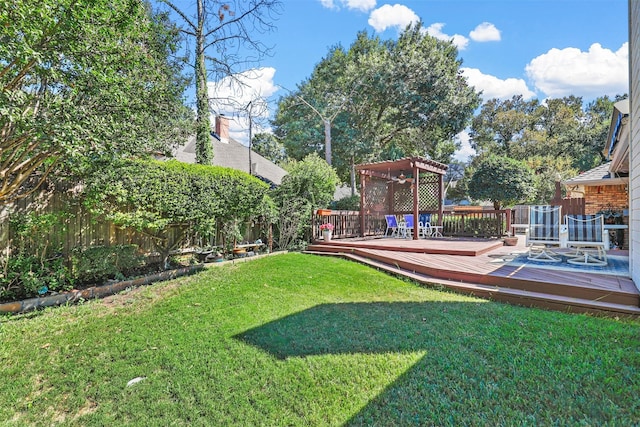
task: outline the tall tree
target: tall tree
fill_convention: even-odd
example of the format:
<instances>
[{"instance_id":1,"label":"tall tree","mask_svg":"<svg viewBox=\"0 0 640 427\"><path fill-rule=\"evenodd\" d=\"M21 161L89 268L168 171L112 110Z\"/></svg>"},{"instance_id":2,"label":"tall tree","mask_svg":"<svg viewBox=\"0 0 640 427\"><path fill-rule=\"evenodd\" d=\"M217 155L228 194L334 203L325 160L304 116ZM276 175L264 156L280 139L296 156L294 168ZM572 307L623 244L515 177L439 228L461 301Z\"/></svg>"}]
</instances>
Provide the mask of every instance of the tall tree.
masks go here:
<instances>
[{"instance_id":1,"label":"tall tree","mask_svg":"<svg viewBox=\"0 0 640 427\"><path fill-rule=\"evenodd\" d=\"M190 114L182 102L183 84L176 65L166 58L175 46L175 33L164 16L151 14L147 4L137 0L96 0L89 2L74 0L0 0L0 76L0 202L23 196L38 187L52 171L67 167L76 172L82 172L97 157L167 150L169 142L183 131Z\"/></svg>"},{"instance_id":2,"label":"tall tree","mask_svg":"<svg viewBox=\"0 0 640 427\"><path fill-rule=\"evenodd\" d=\"M188 64L193 66L196 92L196 162L203 164L211 164L214 154L210 139L210 101L207 82L211 76L218 81L224 77L232 77L252 64L256 64L269 49L257 39L256 35L273 29L270 19L272 14L277 12L280 4L278 0L242 0L212 1L196 0L196 13L178 6L176 1L166 0L157 0L165 4L179 16L184 24L181 31L184 36L194 40L194 57L187 57Z\"/></svg>"},{"instance_id":3,"label":"tall tree","mask_svg":"<svg viewBox=\"0 0 640 427\"><path fill-rule=\"evenodd\" d=\"M538 100L524 101L520 95L507 100L494 99L486 102L479 113L473 120L470 134L472 147L480 154L490 154L503 155L522 160L535 156L568 159L567 166L581 170L586 170L596 166L604 160L601 153L608 130L613 103L608 97L604 96L584 106L582 98L574 96L547 100L541 104Z\"/></svg>"},{"instance_id":4,"label":"tall tree","mask_svg":"<svg viewBox=\"0 0 640 427\"><path fill-rule=\"evenodd\" d=\"M278 140L273 134L264 132L262 132L255 135L252 142L253 150L260 155L278 165L282 165L287 159L283 145Z\"/></svg>"},{"instance_id":5,"label":"tall tree","mask_svg":"<svg viewBox=\"0 0 640 427\"><path fill-rule=\"evenodd\" d=\"M426 155L437 160L448 162L455 148L453 137L465 127L479 103L479 98L461 74L456 48L451 43L438 40L426 34L420 25L407 28L396 40L383 41L362 31L347 51L339 47L332 48L327 56L318 65L310 78L298 86L298 91L281 99L275 121L276 134L282 138L290 156L298 159L310 152L322 150L318 119L300 100L301 96L318 111L334 112L332 124L332 144L335 149L332 161L343 179L351 172L354 162L387 158L395 152L405 155Z\"/></svg>"}]
</instances>

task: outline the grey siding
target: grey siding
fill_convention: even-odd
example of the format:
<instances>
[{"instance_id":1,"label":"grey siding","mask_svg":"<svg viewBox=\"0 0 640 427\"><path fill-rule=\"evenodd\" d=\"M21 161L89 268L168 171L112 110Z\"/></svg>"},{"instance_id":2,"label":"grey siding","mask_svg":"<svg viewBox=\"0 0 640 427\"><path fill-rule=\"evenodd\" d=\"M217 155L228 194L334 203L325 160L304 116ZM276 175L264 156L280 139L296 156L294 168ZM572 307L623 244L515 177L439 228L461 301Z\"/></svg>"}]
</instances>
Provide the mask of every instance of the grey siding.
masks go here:
<instances>
[{"instance_id":1,"label":"grey siding","mask_svg":"<svg viewBox=\"0 0 640 427\"><path fill-rule=\"evenodd\" d=\"M630 201L630 267L631 277L640 290L640 24L640 1L634 0L629 0L629 15L630 83L630 121L631 125L630 144L630 189L629 193Z\"/></svg>"}]
</instances>

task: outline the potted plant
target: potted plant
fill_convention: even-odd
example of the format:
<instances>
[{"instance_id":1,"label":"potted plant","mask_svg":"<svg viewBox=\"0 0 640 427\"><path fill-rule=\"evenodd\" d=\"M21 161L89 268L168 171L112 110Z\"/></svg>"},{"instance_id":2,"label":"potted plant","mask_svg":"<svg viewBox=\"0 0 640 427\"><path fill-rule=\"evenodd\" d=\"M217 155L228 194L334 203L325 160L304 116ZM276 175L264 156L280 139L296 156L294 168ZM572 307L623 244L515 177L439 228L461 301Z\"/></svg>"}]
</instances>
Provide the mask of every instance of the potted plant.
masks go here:
<instances>
[{"instance_id":1,"label":"potted plant","mask_svg":"<svg viewBox=\"0 0 640 427\"><path fill-rule=\"evenodd\" d=\"M330 241L332 237L332 232L334 228L333 224L329 223L324 223L320 225L320 229L322 232L324 241Z\"/></svg>"},{"instance_id":2,"label":"potted plant","mask_svg":"<svg viewBox=\"0 0 640 427\"><path fill-rule=\"evenodd\" d=\"M516 246L518 243L518 237L514 235L513 235L509 232L507 232L505 237L503 237L503 242L505 246Z\"/></svg>"}]
</instances>

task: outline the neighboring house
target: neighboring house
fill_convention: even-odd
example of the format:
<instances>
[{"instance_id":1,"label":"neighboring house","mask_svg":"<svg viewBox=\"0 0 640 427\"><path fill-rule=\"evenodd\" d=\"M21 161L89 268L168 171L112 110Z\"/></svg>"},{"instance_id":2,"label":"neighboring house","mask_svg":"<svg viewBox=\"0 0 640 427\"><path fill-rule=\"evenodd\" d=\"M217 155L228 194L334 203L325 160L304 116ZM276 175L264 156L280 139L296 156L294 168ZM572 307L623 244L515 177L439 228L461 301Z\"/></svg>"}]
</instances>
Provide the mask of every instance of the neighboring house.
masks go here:
<instances>
[{"instance_id":1,"label":"neighboring house","mask_svg":"<svg viewBox=\"0 0 640 427\"><path fill-rule=\"evenodd\" d=\"M213 159L213 165L231 168L249 173L272 185L280 185L283 177L288 173L285 170L242 144L229 137L229 118L222 116L216 117L215 132L211 138L214 156ZM177 160L187 163L196 163L196 140L195 136L191 136L187 141L186 145L178 147L173 154ZM251 170L248 168L251 161Z\"/></svg>"},{"instance_id":2,"label":"neighboring house","mask_svg":"<svg viewBox=\"0 0 640 427\"><path fill-rule=\"evenodd\" d=\"M630 274L636 285L640 290L640 1L629 0L629 60L630 66L629 70L630 92L630 127L629 162L631 174L630 179L630 242L629 246L630 252Z\"/></svg>"},{"instance_id":3,"label":"neighboring house","mask_svg":"<svg viewBox=\"0 0 640 427\"><path fill-rule=\"evenodd\" d=\"M565 186L569 197L576 198L584 198L585 206L585 214L605 213L605 221L609 215L618 224L629 225L629 137L630 133L629 114L629 100L623 100L614 104L610 128L603 153L609 161L597 167L562 182ZM616 239L623 247L627 249L629 241L629 230L619 230Z\"/></svg>"}]
</instances>

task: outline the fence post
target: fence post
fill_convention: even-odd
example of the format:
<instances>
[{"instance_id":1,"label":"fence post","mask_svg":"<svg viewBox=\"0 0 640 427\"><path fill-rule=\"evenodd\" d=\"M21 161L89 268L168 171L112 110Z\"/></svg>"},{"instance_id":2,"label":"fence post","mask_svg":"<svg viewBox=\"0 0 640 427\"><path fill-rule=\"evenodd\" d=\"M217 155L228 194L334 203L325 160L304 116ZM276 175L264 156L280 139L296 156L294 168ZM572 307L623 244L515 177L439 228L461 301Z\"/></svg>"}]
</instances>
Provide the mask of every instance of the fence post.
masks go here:
<instances>
[{"instance_id":1,"label":"fence post","mask_svg":"<svg viewBox=\"0 0 640 427\"><path fill-rule=\"evenodd\" d=\"M506 217L506 229L504 234L506 234L510 235L511 229L511 211L510 209L506 209L504 212ZM502 223L502 221L499 222Z\"/></svg>"}]
</instances>

